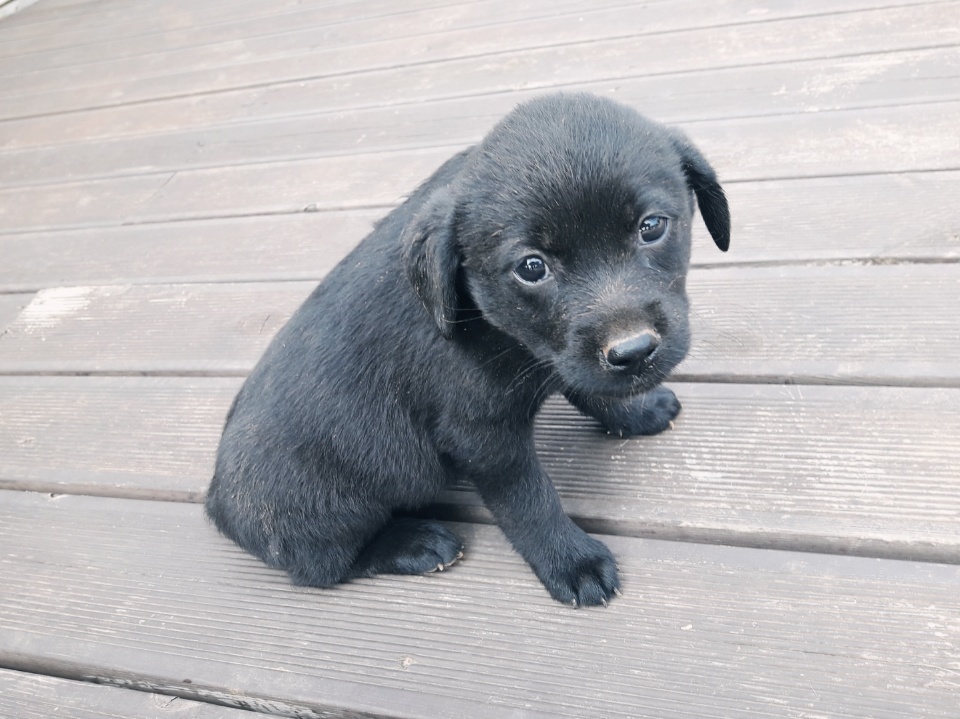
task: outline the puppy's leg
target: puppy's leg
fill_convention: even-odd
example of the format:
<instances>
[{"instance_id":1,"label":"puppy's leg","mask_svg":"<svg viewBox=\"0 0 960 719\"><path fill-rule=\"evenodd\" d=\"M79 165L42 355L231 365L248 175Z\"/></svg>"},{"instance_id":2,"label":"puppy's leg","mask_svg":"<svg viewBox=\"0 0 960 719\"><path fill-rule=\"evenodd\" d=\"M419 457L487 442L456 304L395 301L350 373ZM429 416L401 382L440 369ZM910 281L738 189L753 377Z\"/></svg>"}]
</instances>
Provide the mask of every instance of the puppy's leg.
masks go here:
<instances>
[{"instance_id":1,"label":"puppy's leg","mask_svg":"<svg viewBox=\"0 0 960 719\"><path fill-rule=\"evenodd\" d=\"M526 559L551 595L558 601L576 606L606 604L619 589L620 585L615 560L605 544L589 536L565 515L552 482L540 466L531 447L527 455L513 466L492 468L486 472L470 471L475 485L503 531L516 550Z\"/></svg>"},{"instance_id":2,"label":"puppy's leg","mask_svg":"<svg viewBox=\"0 0 960 719\"><path fill-rule=\"evenodd\" d=\"M681 411L681 404L671 389L659 386L643 394L625 399L586 396L573 392L565 392L569 401L583 413L598 420L608 433L624 437L658 434L669 428L673 420Z\"/></svg>"},{"instance_id":3,"label":"puppy's leg","mask_svg":"<svg viewBox=\"0 0 960 719\"><path fill-rule=\"evenodd\" d=\"M457 561L462 555L463 545L459 538L438 522L434 520L411 518L393 518L362 550L351 568L350 574L351 578L368 577L377 574L421 574L443 569Z\"/></svg>"}]
</instances>

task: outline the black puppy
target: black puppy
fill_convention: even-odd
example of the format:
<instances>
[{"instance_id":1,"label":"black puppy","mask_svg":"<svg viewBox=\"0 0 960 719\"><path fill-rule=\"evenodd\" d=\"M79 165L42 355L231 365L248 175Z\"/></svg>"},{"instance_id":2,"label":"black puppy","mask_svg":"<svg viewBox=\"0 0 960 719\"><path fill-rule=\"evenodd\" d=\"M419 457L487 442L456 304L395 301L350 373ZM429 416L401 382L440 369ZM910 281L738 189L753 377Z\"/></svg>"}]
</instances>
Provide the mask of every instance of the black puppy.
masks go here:
<instances>
[{"instance_id":1,"label":"black puppy","mask_svg":"<svg viewBox=\"0 0 960 719\"><path fill-rule=\"evenodd\" d=\"M480 144L451 158L332 271L280 331L240 391L227 417L206 508L219 530L271 566L286 570L297 584L323 587L379 573L417 574L445 567L461 556L461 541L438 521L397 516L430 502L455 477L471 479L501 528L556 600L577 605L605 604L619 589L617 567L606 545L584 533L563 513L557 493L536 457L532 435L533 418L546 397L557 390L611 432L627 436L662 432L681 409L672 391L658 386L688 351L689 339L685 286L695 196L710 233L722 251L729 245L729 208L712 169L682 133L648 121L626 106L593 96L557 94L515 108Z\"/></svg>"}]
</instances>

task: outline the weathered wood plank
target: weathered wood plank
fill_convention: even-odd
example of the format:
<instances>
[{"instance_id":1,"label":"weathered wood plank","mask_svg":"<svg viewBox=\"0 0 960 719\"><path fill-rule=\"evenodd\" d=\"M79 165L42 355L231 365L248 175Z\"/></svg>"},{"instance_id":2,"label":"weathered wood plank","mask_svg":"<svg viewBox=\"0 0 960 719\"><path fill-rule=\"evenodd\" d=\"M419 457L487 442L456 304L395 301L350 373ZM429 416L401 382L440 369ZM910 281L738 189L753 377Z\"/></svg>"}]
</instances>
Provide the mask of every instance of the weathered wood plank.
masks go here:
<instances>
[{"instance_id":1,"label":"weathered wood plank","mask_svg":"<svg viewBox=\"0 0 960 719\"><path fill-rule=\"evenodd\" d=\"M15 294L0 294L0 337L7 327L31 301L33 298L33 293L19 293Z\"/></svg>"},{"instance_id":2,"label":"weathered wood plank","mask_svg":"<svg viewBox=\"0 0 960 719\"><path fill-rule=\"evenodd\" d=\"M300 212L309 207L318 210L355 209L398 203L458 148L443 148L430 150L346 157L324 158L317 160L169 173L12 189L0 190L0 219L4 223L0 234L10 234L17 231L126 225L175 219L208 218ZM184 183L203 190L183 205ZM190 176L178 182L173 196L162 191L184 175ZM236 183L258 182L257 189ZM260 200L251 200L251 194L258 195Z\"/></svg>"},{"instance_id":3,"label":"weathered wood plank","mask_svg":"<svg viewBox=\"0 0 960 719\"><path fill-rule=\"evenodd\" d=\"M371 230L373 222L388 213L389 207L365 211L304 213L195 222L153 224L36 234L27 236L0 235L0 255L10 260L0 265L0 289L7 291L33 290L45 287L138 283L201 282L304 279L318 280Z\"/></svg>"},{"instance_id":4,"label":"weathered wood plank","mask_svg":"<svg viewBox=\"0 0 960 719\"><path fill-rule=\"evenodd\" d=\"M242 381L238 378L199 378L0 377L0 488L198 501L205 494L213 469L213 460L226 412Z\"/></svg>"},{"instance_id":5,"label":"weathered wood plank","mask_svg":"<svg viewBox=\"0 0 960 719\"><path fill-rule=\"evenodd\" d=\"M733 222L733 246L729 253L718 253L700 221L694 223L693 263L701 266L743 262L788 263L803 261L834 261L851 259L928 261L960 259L960 208L948 200L960 192L960 172L937 172L767 181L729 184L726 189L731 203ZM899 211L906 206L913 208L910 212Z\"/></svg>"},{"instance_id":6,"label":"weathered wood plank","mask_svg":"<svg viewBox=\"0 0 960 719\"><path fill-rule=\"evenodd\" d=\"M269 120L177 129L150 135L116 136L111 126L93 129L105 139L89 138L64 145L60 134L47 135L45 146L0 153L0 186L15 186L121 175L375 151L405 149L474 142L517 104L543 92L535 90L341 112L321 112ZM564 87L569 91L583 90L607 94L671 124L884 105L907 105L960 99L960 84L950 79L960 73L960 47L952 47L742 68L596 82ZM317 109L325 106L322 98L316 98Z\"/></svg>"},{"instance_id":7,"label":"weathered wood plank","mask_svg":"<svg viewBox=\"0 0 960 719\"><path fill-rule=\"evenodd\" d=\"M289 6L287 11L272 5L270 13L264 16L262 6L251 2L245 10L228 6L228 19L212 23L197 17L192 24L156 33L157 17L132 18L127 11L119 14L126 22L109 37L91 43L89 14L79 20L88 26L79 36L85 41L80 47L70 47L22 57L3 58L0 64L0 90L36 92L62 85L65 77L74 77L83 85L101 85L105 77L148 77L188 69L194 70L313 52L317 49L349 48L374 42L469 28L479 32L495 32L511 22L576 13L581 16L617 3L621 0L597 0L586 13L581 0L559 0L555 3L482 0L469 3L453 3L434 0L419 0L398 6L394 3L377 2L368 4L344 3ZM158 8L158 14L173 14L166 5ZM182 19L189 8L180 7L175 14ZM209 3L189 6L208 12ZM42 41L57 30L51 29L39 36ZM860 0L859 6L869 6L871 0ZM118 72L120 58L124 69Z\"/></svg>"},{"instance_id":8,"label":"weathered wood plank","mask_svg":"<svg viewBox=\"0 0 960 719\"><path fill-rule=\"evenodd\" d=\"M147 104L3 122L0 148L8 151L129 136L171 133L217 125L301 116L321 117L325 112L350 113L353 105L366 106L370 97L382 98L376 107L399 112L404 105L386 101L400 83L399 78L385 77L380 80L382 86L358 92L352 103L348 100L337 101L336 93L347 89L352 95L365 76L353 77L348 85L334 80L328 89L299 84L293 93L283 86L239 92L219 93L165 101L160 105ZM847 76L804 76L813 83L796 91L815 98L838 86L846 88L849 95L858 81L853 71ZM590 80L580 83L563 83L564 88L614 92L622 85L631 86L635 83L660 83L659 74L644 79L628 76L604 81ZM733 72L757 73L762 86L762 68L709 69L689 82L710 84L709 77L716 74L722 78ZM419 88L430 87L430 83L420 83L402 93L403 100L422 103L447 100L442 95L419 97ZM556 88L550 83L522 83L514 87L500 89L512 98L524 96L521 87L534 87L533 94ZM934 69L926 68L921 72L933 74L935 87L948 88L946 100L955 95L949 91L953 84L939 77ZM638 106L660 118L658 110L649 104L649 95L641 95L638 88ZM888 64L895 66L919 50L888 54ZM757 103L776 103L779 99L793 96L777 92L774 99L760 96ZM878 71L879 61L871 68L859 68L860 77ZM698 118L696 103L691 103L691 107L683 112ZM830 106L818 103L801 108L810 111ZM495 95L485 97L492 107L501 102ZM711 102L723 107L730 99L711 98ZM491 78L503 76L499 68L489 68ZM748 99L752 93L742 87L736 93ZM791 111L793 99L775 111ZM927 81L916 77L914 83L925 85ZM934 99L940 99L932 88L928 87ZM479 93L467 93L465 102ZM904 87L905 96L910 97L910 90ZM668 78L681 78L666 72ZM464 95L462 85L457 89Z\"/></svg>"},{"instance_id":9,"label":"weathered wood plank","mask_svg":"<svg viewBox=\"0 0 960 719\"><path fill-rule=\"evenodd\" d=\"M949 389L673 384L685 408L672 431L658 437L625 441L604 435L593 421L579 416L564 400L553 399L537 421L538 448L570 511L592 530L650 537L960 563L960 537L956 531L960 517L960 418L951 410L960 400L960 390Z\"/></svg>"},{"instance_id":10,"label":"weathered wood plank","mask_svg":"<svg viewBox=\"0 0 960 719\"><path fill-rule=\"evenodd\" d=\"M335 78L343 85L343 73L412 66L405 76L436 91L446 87L444 94L462 93L464 88L484 88L487 92L515 87L518 72L522 83L579 82L610 75L610 68L615 68L615 76L644 74L870 52L911 49L956 43L960 37L960 3L936 3L736 25L723 25L684 32L682 40L670 31L623 38L625 5L600 24L594 34L577 35L580 24L565 19L535 21L530 29L519 23L509 26L517 39L468 30L371 44L363 54L321 50L299 57L270 59L206 71L184 72L141 81L136 78L94 87L62 88L55 92L0 97L0 119L24 118L49 113L104 107L210 92L284 83L302 94L301 82L322 77ZM500 58L514 71L500 74L493 64ZM651 22L650 13L636 20L640 27ZM400 96L377 96L380 102L396 101ZM798 36L808 39L802 44L789 41ZM505 53L505 48L534 48ZM440 72L430 61L444 62ZM349 93L356 91L351 79Z\"/></svg>"},{"instance_id":11,"label":"weathered wood plank","mask_svg":"<svg viewBox=\"0 0 960 719\"><path fill-rule=\"evenodd\" d=\"M33 4L38 0L0 0L0 20L7 18L15 13L21 12Z\"/></svg>"},{"instance_id":12,"label":"weathered wood plank","mask_svg":"<svg viewBox=\"0 0 960 719\"><path fill-rule=\"evenodd\" d=\"M93 371L245 374L273 335L316 285L311 282L149 286L116 286L61 288L42 291L0 338L0 372L28 368L40 372L88 372ZM45 357L36 362L26 359L38 351Z\"/></svg>"},{"instance_id":13,"label":"weathered wood plank","mask_svg":"<svg viewBox=\"0 0 960 719\"><path fill-rule=\"evenodd\" d=\"M472 59L445 62L440 73L435 65L416 66L352 75L346 83L343 78L320 78L289 84L272 85L140 104L4 122L0 148L10 149L41 144L85 140L151 132L175 131L189 127L316 113L319 107L328 112L370 106L373 97L378 107L454 97L531 89L541 90L606 80L614 87L625 79L690 72L739 72L751 67L751 62L718 63L707 48L726 47L731 51L740 44L730 37L694 36L681 54L676 51L684 40L668 35L670 46L659 48L659 55L636 45L620 48L626 41L606 42L601 53L591 44L485 57L482 62ZM811 53L805 45L787 42L763 64L836 56L844 57L916 49L925 46L907 32L899 44L891 44L890 27L871 27L865 40L857 28L842 38L843 52ZM877 71L877 64L861 69L855 76L815 78L805 91L817 94L832 83L850 84L851 80ZM743 85L735 95L750 94ZM645 37L643 43L663 41ZM953 86L948 74L943 85Z\"/></svg>"},{"instance_id":14,"label":"weathered wood plank","mask_svg":"<svg viewBox=\"0 0 960 719\"><path fill-rule=\"evenodd\" d=\"M779 382L857 382L957 386L960 382L960 336L953 310L960 305L960 275L955 264L936 265L763 267L694 270L689 280L695 348L676 372L677 379ZM190 285L74 287L42 291L0 338L0 373L242 373L248 371L271 337L312 289L311 282Z\"/></svg>"},{"instance_id":15,"label":"weathered wood plank","mask_svg":"<svg viewBox=\"0 0 960 719\"><path fill-rule=\"evenodd\" d=\"M0 191L0 222L4 227L26 229L32 225L36 227L53 227L66 223L78 226L102 225L105 221L112 226L122 224L127 213L135 212L136 208L148 202L175 174L164 173L113 180L60 184L46 188L29 188L25 190Z\"/></svg>"},{"instance_id":16,"label":"weathered wood plank","mask_svg":"<svg viewBox=\"0 0 960 719\"><path fill-rule=\"evenodd\" d=\"M18 27L46 23L55 18L62 17L71 17L88 12L93 12L118 2L118 0L45 0L41 6L33 9L28 14L18 17L13 24Z\"/></svg>"},{"instance_id":17,"label":"weathered wood plank","mask_svg":"<svg viewBox=\"0 0 960 719\"><path fill-rule=\"evenodd\" d=\"M249 30L252 21L259 20L262 26L269 24L272 18L294 12L303 13L303 2L296 0L279 0L267 6L254 0L242 0L235 3L164 3L147 16L132 14L125 3L114 3L104 6L98 3L83 9L81 13L55 14L39 22L31 22L5 30L2 56L55 51L66 53L94 44L107 43L116 38L138 38L146 43L155 42L168 33L180 34L192 28L196 29L236 23ZM324 9L342 19L357 15L356 6L351 3L337 2L312 2L313 9ZM376 0L368 4L383 13L384 7L390 4L384 0ZM343 13L344 5L350 7Z\"/></svg>"},{"instance_id":18,"label":"weathered wood plank","mask_svg":"<svg viewBox=\"0 0 960 719\"><path fill-rule=\"evenodd\" d=\"M960 135L955 131L960 101L916 106L845 111L697 123L686 127L727 181L738 181L907 171L960 169ZM155 220L181 213L190 216L189 198L204 196L203 213L238 213L243 206L248 211L263 203L263 211L288 211L313 203L328 207L339 198L338 205L390 203L414 183L397 186L394 178L384 178L381 172L400 160L403 169L412 168L415 162L435 167L452 152L448 150L422 150L414 157L402 152L376 154L376 168L363 166L365 157L335 158L179 173L134 215L141 220ZM335 178L329 194L319 198L309 181L339 169L342 173ZM923 136L917 136L916 127L923 126ZM270 203L264 199L268 191L274 199ZM404 182L410 175L398 173Z\"/></svg>"},{"instance_id":19,"label":"weathered wood plank","mask_svg":"<svg viewBox=\"0 0 960 719\"><path fill-rule=\"evenodd\" d=\"M330 711L435 719L459 717L701 717L817 715L852 718L955 717L960 568L605 537L619 558L625 593L606 609L574 611L551 600L493 527L455 526L468 543L465 561L446 573L421 577L380 577L325 591L296 588L216 535L193 505L13 493L0 501L0 533L5 549L0 569L0 657L7 666L49 664L66 676L129 681L227 701L256 702L266 694L298 716L311 717Z\"/></svg>"},{"instance_id":20,"label":"weathered wood plank","mask_svg":"<svg viewBox=\"0 0 960 719\"><path fill-rule=\"evenodd\" d=\"M81 16L97 15L120 3L115 0L77 0L69 1L45 0L40 6L31 8L30 13L20 14L16 18L6 22L3 29L4 37L14 38L36 36L40 28L49 29L53 31L63 30L65 25L64 20ZM4 4L9 0L0 0ZM25 4L30 5L29 1Z\"/></svg>"},{"instance_id":21,"label":"weathered wood plank","mask_svg":"<svg viewBox=\"0 0 960 719\"><path fill-rule=\"evenodd\" d=\"M318 209L358 209L395 203L463 144L451 147L327 157L308 160L256 164L0 190L0 213L5 233L189 219L300 212L307 207ZM726 182L880 173L952 170L960 168L960 142L955 123L960 101L903 107L853 110L696 123L686 128L708 156ZM925 128L921 136L916 133L916 126Z\"/></svg>"},{"instance_id":22,"label":"weathered wood plank","mask_svg":"<svg viewBox=\"0 0 960 719\"><path fill-rule=\"evenodd\" d=\"M960 401L960 389L945 389L673 384L685 408L674 430L659 437L625 441L607 436L560 398L551 399L537 421L537 449L571 516L596 532L640 537L960 563L960 537L955 530L960 518L960 418L953 410ZM206 491L223 420L241 379L210 378L0 377L0 487L46 492L199 501ZM463 485L444 495L437 511L458 518L483 517L476 496Z\"/></svg>"},{"instance_id":23,"label":"weathered wood plank","mask_svg":"<svg viewBox=\"0 0 960 719\"><path fill-rule=\"evenodd\" d=\"M698 0L676 0L670 4L670 12L651 12L651 5L635 6L617 4L617 0L603 0L586 8L576 0L568 0L551 5L510 3L506 0L483 0L475 3L394 12L374 23L353 9L341 23L330 26L330 7L309 13L281 14L291 31L262 35L262 17L241 25L230 23L228 42L208 42L144 53L143 49L122 63L108 57L89 60L86 52L71 48L77 62L67 70L57 67L0 75L0 92L24 97L63 89L65 78L73 78L72 88L91 87L127 82L132 78L159 78L187 72L193 78L200 72L220 79L224 72L237 79L249 73L260 79L259 67L266 61L282 62L286 72L274 72L273 80L287 81L298 64L317 67L309 58L323 52L326 57L350 56L344 71L353 72L397 64L389 51L383 65L383 47L368 48L372 44L401 41L410 47L412 57L418 60L479 55L547 44L553 45L593 41L608 37L623 37L622 27L635 27L641 35L709 27L719 24L746 24L835 12L838 8L824 0L813 0L802 7L775 5L766 13L749 15L750 4L743 0L706 5ZM876 0L847 0L842 11L875 10ZM120 31L123 35L136 31L128 19ZM168 44L172 33L151 36ZM226 34L221 26L212 29L221 37ZM241 44L234 39L239 35L248 38ZM89 26L84 32L85 40L90 34Z\"/></svg>"},{"instance_id":24,"label":"weathered wood plank","mask_svg":"<svg viewBox=\"0 0 960 719\"><path fill-rule=\"evenodd\" d=\"M21 719L49 719L53 717L68 719L153 719L169 716L184 719L256 719L256 715L243 711L159 694L98 685L21 672L0 669L0 716Z\"/></svg>"},{"instance_id":25,"label":"weathered wood plank","mask_svg":"<svg viewBox=\"0 0 960 719\"><path fill-rule=\"evenodd\" d=\"M0 235L0 255L8 259L0 265L0 291L31 291L49 287L106 284L319 279L369 231L374 221L389 211L389 207L361 211L308 213L36 233L26 236ZM727 191L733 211L733 251L719 254L699 221L695 223L694 265L855 260L886 261L960 260L960 208L953 199L960 195L960 172L939 172L902 175L881 175L729 184Z\"/></svg>"},{"instance_id":26,"label":"weathered wood plank","mask_svg":"<svg viewBox=\"0 0 960 719\"><path fill-rule=\"evenodd\" d=\"M960 272L956 264L928 265L833 267L772 267L748 271L744 268L705 270L692 278L694 350L675 373L677 378L701 379L750 377L762 381L789 381L959 385L960 328L950 308L960 306Z\"/></svg>"}]
</instances>

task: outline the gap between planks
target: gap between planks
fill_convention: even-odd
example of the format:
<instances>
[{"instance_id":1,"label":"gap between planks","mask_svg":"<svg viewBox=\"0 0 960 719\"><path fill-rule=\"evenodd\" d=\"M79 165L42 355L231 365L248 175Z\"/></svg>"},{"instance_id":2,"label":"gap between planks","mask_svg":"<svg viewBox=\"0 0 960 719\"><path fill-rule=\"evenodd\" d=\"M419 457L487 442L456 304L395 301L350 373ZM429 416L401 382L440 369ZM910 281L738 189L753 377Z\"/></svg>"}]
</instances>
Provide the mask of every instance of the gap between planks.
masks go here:
<instances>
[{"instance_id":1,"label":"gap between planks","mask_svg":"<svg viewBox=\"0 0 960 719\"><path fill-rule=\"evenodd\" d=\"M9 140L17 145L1 153L0 185L22 187L87 178L93 179L357 153L434 146L456 139L474 141L516 104L542 93L533 89L481 97L413 103L355 111L306 112L292 117L145 129L141 134L132 127L118 133L112 124L101 125L85 138L68 135L78 131L76 127L34 136L38 143L29 146L29 135L12 133ZM625 80L612 87L605 81L566 86L566 90L596 91L643 110L649 97L662 97L650 108L660 122L695 126L699 123L732 122L805 113L856 110L866 112L890 107L894 97L898 106L915 106L953 100L960 91L942 77L952 66L960 66L960 48L900 53L829 63L819 61L766 65L748 72L715 71Z\"/></svg>"},{"instance_id":2,"label":"gap between planks","mask_svg":"<svg viewBox=\"0 0 960 719\"><path fill-rule=\"evenodd\" d=\"M188 219L222 218L230 216L392 205L454 152L465 147L463 142L451 146L417 150L376 152L283 162L258 162L227 167L56 184L0 190L6 225L3 234L59 228L63 229ZM848 110L727 122L717 121L688 128L690 135L714 164L725 184L778 180L952 171L960 166L960 141L955 131L955 118L960 104L956 101L870 111ZM916 123L924 124L923 142L916 142Z\"/></svg>"},{"instance_id":3,"label":"gap between planks","mask_svg":"<svg viewBox=\"0 0 960 719\"><path fill-rule=\"evenodd\" d=\"M127 91L123 100L107 100L115 94L113 85L78 89L65 96L62 89L54 93L18 96L5 115L7 119L33 119L52 113L124 106L136 102L182 99L199 94L234 92L246 89L286 87L302 94L301 83L328 78L358 78L372 73L404 68L417 73L428 67L436 80L436 65L444 65L442 82L458 89L473 84L451 71L451 64L465 64L476 72L480 61L512 53L492 47L483 53L458 57L441 56L409 63L410 44L393 42L395 59L376 66L350 69L348 63L335 72L330 69L332 62L349 63L335 53L324 60L314 55L307 61L308 67L297 72L292 61L284 58L249 64L231 85L223 69L215 73L222 87L211 88L197 73L153 78L138 98ZM774 39L775 32L755 30L753 40L738 36L737 29L744 26L725 26L705 31L685 31L718 34L713 38L691 38L693 48L710 48L709 67L725 67L772 61L785 56L795 59L850 54L850 44L863 43L858 51L915 48L955 43L956 32L939 11L932 13L928 4L810 18L806 21L811 27L792 28L783 34L810 38L798 53L797 45ZM571 67L566 80L596 78L599 73L595 65L597 58L620 69L635 66L635 47L629 35L613 40L593 40L524 50L530 56L524 75L524 83L541 72L557 73L556 57L547 62L543 56L603 44L603 53L588 53ZM707 58L694 52L677 56L675 39L666 33L645 36L645 72L696 68L696 62L706 62ZM842 31L850 36L839 54L833 47ZM429 42L421 52L440 52ZM757 25L795 22L791 20L772 20ZM484 66L484 87L489 80L490 70ZM460 48L469 46L469 39L453 46ZM196 88L186 91L192 76ZM389 92L379 100L390 102ZM663 52L655 46L658 42L664 43ZM293 73L279 82L282 73ZM922 29L910 23L922 22Z\"/></svg>"},{"instance_id":4,"label":"gap between planks","mask_svg":"<svg viewBox=\"0 0 960 719\"><path fill-rule=\"evenodd\" d=\"M126 11L121 20L125 36L74 46L0 58L0 66L12 63L21 80L48 71L74 67L89 72L90 67L121 59L134 73L156 68L157 62L141 67L138 63L156 56L168 68L171 54L186 65L201 66L208 55L226 65L231 64L229 51L242 42L244 46L237 57L291 56L321 44L346 49L379 40L402 39L409 36L439 34L444 30L423 30L433 25L448 30L476 29L478 24L468 25L471 16L481 21L479 27L508 24L512 21L576 12L567 8L583 9L581 0L559 0L551 6L530 7L530 3L518 4L502 0L442 4L406 1L401 10L381 2L384 12L364 15L378 4L371 2L359 9L340 3L341 13L330 5L305 7L301 4L292 12L278 12L278 4L271 4L269 12L258 17L238 17L235 6L229 5L230 18L212 26L195 20L190 24L145 35L130 37L131 19ZM603 0L593 4L594 10L626 4L621 0ZM62 65L50 65L51 58L36 58L31 66L30 55L61 56ZM160 25L156 16L147 19L150 28ZM11 75L0 75L0 86ZM481 22L485 18L501 18L487 23ZM157 9L161 13L168 9L165 4ZM280 51L271 51L273 45L279 45Z\"/></svg>"},{"instance_id":5,"label":"gap between planks","mask_svg":"<svg viewBox=\"0 0 960 719\"><path fill-rule=\"evenodd\" d=\"M685 407L672 430L656 437L625 440L608 436L559 397L551 398L537 418L535 434L539 455L571 516L593 531L630 536L929 561L960 563L960 543L953 529L960 516L955 467L960 463L960 424L951 409L960 401L959 389L878 388L670 383ZM6 409L0 427L0 486L7 489L194 502L201 502L213 471L213 460L226 413L242 378L45 377L0 377L0 401ZM459 482L431 512L463 520L490 522L475 495Z\"/></svg>"},{"instance_id":6,"label":"gap between planks","mask_svg":"<svg viewBox=\"0 0 960 719\"><path fill-rule=\"evenodd\" d=\"M337 84L330 85L331 94L315 87L276 97L279 88L269 89L270 99L236 93L207 98L200 107L191 101L170 104L167 112L158 113L156 108L144 106L88 112L89 118L66 115L28 122L10 121L4 148L8 151L82 143L98 139L120 141L125 138L257 124L291 122L312 117L321 122L328 116L370 112L415 112L416 106L447 105L482 101L488 106L500 107L500 114L513 107L502 98L538 94L551 89L606 91L629 97L631 87L636 87L637 99L657 94L662 83L703 83L705 93L715 89L707 79L711 78L747 81L733 93L738 99L759 92L763 101L774 101L797 102L796 95L815 97L818 104L800 105L803 110L822 109L831 92L840 93L849 102L851 86L872 88L874 82L920 55L956 52L956 46L849 55L826 59L791 59L744 68L698 69L676 72L651 73L598 80L588 74L583 80L549 84L524 82L525 91L514 87L470 93L456 92L443 96L412 97L407 90L393 98L398 88L396 79L356 90L356 82L351 83L352 98L377 97L377 104L355 102L336 107ZM927 85L948 68L916 68L910 77L897 88L904 98L921 97L924 87L929 96L936 97L936 88L950 87L949 82ZM833 67L811 78L800 73L799 88L781 93L779 87L761 92L780 77L779 69L793 65L803 68L833 62ZM683 98L673 99L674 91L664 93L668 102L683 102ZM694 120L702 119L691 109L685 112ZM951 65L949 53L940 64ZM710 105L724 102L727 92L719 101L712 99ZM316 112L319 103L329 111ZM731 103L729 112L735 112L736 103Z\"/></svg>"},{"instance_id":7,"label":"gap between planks","mask_svg":"<svg viewBox=\"0 0 960 719\"><path fill-rule=\"evenodd\" d=\"M18 719L49 719L54 716L78 719L155 719L159 716L175 713L177 719L257 719L249 712L176 697L176 695L163 695L133 688L121 688L51 676L56 670L49 662L25 671L0 669L0 716ZM22 666L30 666L29 660L14 662ZM127 686L137 683L131 680Z\"/></svg>"},{"instance_id":8,"label":"gap between planks","mask_svg":"<svg viewBox=\"0 0 960 719\"><path fill-rule=\"evenodd\" d=\"M130 284L201 283L318 280L349 252L392 207L372 211L335 211L214 220L199 220L83 230L64 230L0 236L0 252L9 262L0 265L0 291L23 292L52 287ZM960 172L945 172L732 184L726 188L733 212L733 251L718 253L699 220L694 221L692 261L699 268L718 266L792 266L838 264L883 264L893 262L954 262L960 258L960 216L952 199L960 194ZM874 198L867 211L849 209L863 207L862 197Z\"/></svg>"},{"instance_id":9,"label":"gap between planks","mask_svg":"<svg viewBox=\"0 0 960 719\"><path fill-rule=\"evenodd\" d=\"M387 18L346 16L333 34L325 24L312 25L308 18L300 17L291 31L262 35L264 19L259 17L247 33L235 21L230 35L217 42L168 48L152 53L143 53L143 37L133 38L138 55L124 55L116 37L103 45L110 48L110 55L85 61L75 48L70 48L71 70L82 71L76 86L100 84L117 69L116 61L123 56L123 73L141 77L162 76L185 70L212 70L247 64L276 60L296 61L303 56L331 50L361 52L368 46L426 39L443 48L445 36L459 37L464 41L455 47L496 48L496 52L515 52L560 46L571 43L623 39L623 27L642 28L630 37L744 26L781 20L799 20L879 9L868 0L847 3L848 7L839 10L822 0L807 4L804 12L780 7L756 13L746 2L738 12L734 2L715 7L691 0L670 3L670 13L650 13L659 3L645 3L642 8L617 0L594 3L587 11L578 0L539 6L519 5L503 0L455 6L447 19L435 6L391 14L389 22L369 22ZM27 95L54 89L63 82L64 66L22 68L22 56L7 60L16 70L0 76L0 88L10 93L27 88ZM157 34L164 41L184 30L197 35L205 29L198 24ZM501 32L490 40L481 40L477 33L496 28ZM887 9L928 4L923 3L891 3L881 7ZM551 37L551 44L529 45L531 39L539 37ZM506 40L511 37L528 42L511 47ZM303 14L329 15L329 11L306 10ZM426 45L426 52L441 58L435 47ZM242 35L243 47L230 54ZM414 47L411 56L424 54ZM443 29L423 31L431 26ZM0 72L5 59L0 57ZM130 30L129 20L123 29Z\"/></svg>"}]
</instances>

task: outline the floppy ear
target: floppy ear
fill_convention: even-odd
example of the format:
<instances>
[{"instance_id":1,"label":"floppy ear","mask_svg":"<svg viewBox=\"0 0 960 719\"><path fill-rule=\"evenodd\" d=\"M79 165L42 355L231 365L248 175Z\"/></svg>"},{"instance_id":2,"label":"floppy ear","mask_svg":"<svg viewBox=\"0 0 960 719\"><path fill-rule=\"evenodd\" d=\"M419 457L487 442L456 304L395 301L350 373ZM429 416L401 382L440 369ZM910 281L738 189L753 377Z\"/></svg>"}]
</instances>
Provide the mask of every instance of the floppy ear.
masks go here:
<instances>
[{"instance_id":1,"label":"floppy ear","mask_svg":"<svg viewBox=\"0 0 960 719\"><path fill-rule=\"evenodd\" d=\"M433 317L443 338L451 339L457 308L456 281L460 260L454 233L454 220L455 204L452 192L447 188L441 188L430 195L402 232L401 238L404 268L414 290Z\"/></svg>"},{"instance_id":2,"label":"floppy ear","mask_svg":"<svg viewBox=\"0 0 960 719\"><path fill-rule=\"evenodd\" d=\"M730 242L730 216L728 204L723 190L711 165L684 133L674 129L671 133L674 146L681 156L683 169L689 187L695 193L702 218L715 243L720 250L726 252Z\"/></svg>"}]
</instances>

